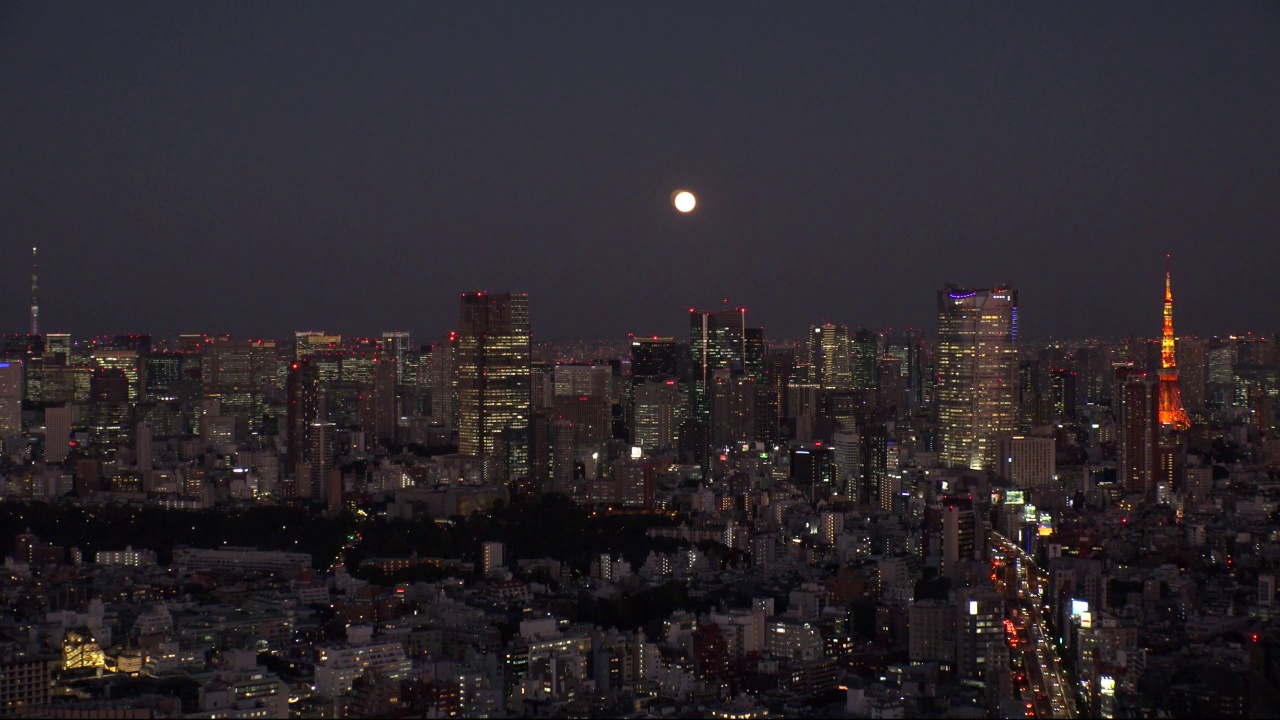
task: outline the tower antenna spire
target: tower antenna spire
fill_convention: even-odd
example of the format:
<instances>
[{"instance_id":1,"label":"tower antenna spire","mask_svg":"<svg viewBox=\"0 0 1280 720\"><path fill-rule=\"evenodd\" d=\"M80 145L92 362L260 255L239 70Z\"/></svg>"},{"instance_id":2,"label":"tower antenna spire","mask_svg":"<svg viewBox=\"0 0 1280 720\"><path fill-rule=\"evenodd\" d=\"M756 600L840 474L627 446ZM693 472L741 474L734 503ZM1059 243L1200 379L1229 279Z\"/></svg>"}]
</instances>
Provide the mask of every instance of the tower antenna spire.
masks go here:
<instances>
[{"instance_id":1,"label":"tower antenna spire","mask_svg":"<svg viewBox=\"0 0 1280 720\"><path fill-rule=\"evenodd\" d=\"M1163 326L1161 345L1161 368L1159 376L1159 417L1161 425L1168 425L1183 431L1191 426L1190 418L1181 401L1176 358L1176 341L1173 325L1173 304L1171 290L1170 256L1166 254L1166 289L1164 301Z\"/></svg>"},{"instance_id":2,"label":"tower antenna spire","mask_svg":"<svg viewBox=\"0 0 1280 720\"><path fill-rule=\"evenodd\" d=\"M31 299L30 310L30 335L39 335L39 318L38 295L37 272L36 259L37 261L37 247L33 246L32 251Z\"/></svg>"}]
</instances>

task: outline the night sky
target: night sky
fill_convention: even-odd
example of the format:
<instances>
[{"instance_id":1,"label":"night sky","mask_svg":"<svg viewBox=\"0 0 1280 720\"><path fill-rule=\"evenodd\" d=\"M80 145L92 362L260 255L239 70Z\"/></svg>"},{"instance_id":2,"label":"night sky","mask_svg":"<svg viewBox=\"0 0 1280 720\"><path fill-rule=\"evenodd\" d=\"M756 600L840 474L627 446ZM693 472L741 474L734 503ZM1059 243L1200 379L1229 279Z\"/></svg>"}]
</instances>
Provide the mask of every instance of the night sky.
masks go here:
<instances>
[{"instance_id":1,"label":"night sky","mask_svg":"<svg viewBox=\"0 0 1280 720\"><path fill-rule=\"evenodd\" d=\"M424 341L456 325L461 290L527 290L540 339L682 332L687 307L737 303L771 337L799 335L807 323L934 328L935 291L945 282L1018 286L1025 335L1159 334L1165 252L1172 252L1178 331L1185 333L1280 330L1280 3L670 2L232 3L0 3L0 330L21 333L27 325L29 247L40 245L42 329L76 334L213 332L278 337L303 328L363 335L405 328ZM678 187L698 193L697 212L680 217L669 202Z\"/></svg>"}]
</instances>

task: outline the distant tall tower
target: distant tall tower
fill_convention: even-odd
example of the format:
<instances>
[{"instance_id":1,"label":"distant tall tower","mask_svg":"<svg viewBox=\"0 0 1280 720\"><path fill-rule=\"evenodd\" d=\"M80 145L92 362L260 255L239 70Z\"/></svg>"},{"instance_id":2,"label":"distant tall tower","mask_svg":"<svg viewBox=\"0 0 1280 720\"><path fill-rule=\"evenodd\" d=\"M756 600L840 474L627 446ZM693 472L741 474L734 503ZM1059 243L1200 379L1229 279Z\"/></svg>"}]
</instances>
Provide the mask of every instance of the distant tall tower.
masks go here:
<instances>
[{"instance_id":1,"label":"distant tall tower","mask_svg":"<svg viewBox=\"0 0 1280 720\"><path fill-rule=\"evenodd\" d=\"M1190 419L1182 403L1178 379L1175 339L1173 325L1173 303L1171 291L1171 274L1169 269L1167 255L1166 278L1166 289L1164 303L1163 334L1161 345L1161 369L1159 375L1159 421L1162 426L1171 426L1176 430L1185 430L1191 426Z\"/></svg>"},{"instance_id":2,"label":"distant tall tower","mask_svg":"<svg viewBox=\"0 0 1280 720\"><path fill-rule=\"evenodd\" d=\"M529 460L531 341L528 296L524 293L489 294L481 292L462 294L457 356L459 454L499 461L506 480L529 477ZM485 463L485 480L496 479L498 466Z\"/></svg>"},{"instance_id":3,"label":"distant tall tower","mask_svg":"<svg viewBox=\"0 0 1280 720\"><path fill-rule=\"evenodd\" d=\"M822 326L813 328L812 364L817 368L817 381L824 389L837 390L849 390L852 386L852 375L850 361L851 346L848 327L827 323Z\"/></svg>"},{"instance_id":4,"label":"distant tall tower","mask_svg":"<svg viewBox=\"0 0 1280 720\"><path fill-rule=\"evenodd\" d=\"M710 388L717 370L728 370L731 375L741 374L745 370L746 346L745 308L740 307L707 312L690 308L690 347L693 381L690 395L692 412L695 420L706 422L710 421Z\"/></svg>"},{"instance_id":5,"label":"distant tall tower","mask_svg":"<svg viewBox=\"0 0 1280 720\"><path fill-rule=\"evenodd\" d=\"M388 331L382 333L381 351L383 355L394 358L396 366L396 376L395 380L397 384L409 384L405 376L407 358L411 345L410 333L402 331Z\"/></svg>"},{"instance_id":6,"label":"distant tall tower","mask_svg":"<svg viewBox=\"0 0 1280 720\"><path fill-rule=\"evenodd\" d=\"M1005 286L977 290L948 285L938 293L938 408L942 463L948 467L961 466L976 469L994 469L997 435L1015 430L1018 418L1017 302L1018 291Z\"/></svg>"},{"instance_id":7,"label":"distant tall tower","mask_svg":"<svg viewBox=\"0 0 1280 720\"><path fill-rule=\"evenodd\" d=\"M31 294L30 317L30 335L39 335L39 323L38 294L36 264L37 247L32 247L32 273Z\"/></svg>"}]
</instances>

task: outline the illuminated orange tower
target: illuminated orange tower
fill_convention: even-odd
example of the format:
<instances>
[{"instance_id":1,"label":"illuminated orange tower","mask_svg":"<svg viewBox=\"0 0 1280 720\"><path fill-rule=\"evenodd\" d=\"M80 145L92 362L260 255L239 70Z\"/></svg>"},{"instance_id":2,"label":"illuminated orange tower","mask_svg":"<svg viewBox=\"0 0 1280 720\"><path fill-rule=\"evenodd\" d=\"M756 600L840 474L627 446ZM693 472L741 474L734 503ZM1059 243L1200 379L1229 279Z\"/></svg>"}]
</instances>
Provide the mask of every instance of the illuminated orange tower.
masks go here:
<instances>
[{"instance_id":1,"label":"illuminated orange tower","mask_svg":"<svg viewBox=\"0 0 1280 720\"><path fill-rule=\"evenodd\" d=\"M1178 381L1175 340L1172 315L1173 311L1173 303L1171 291L1171 278L1167 255L1166 274L1166 288L1164 306L1163 332L1161 350L1161 369L1159 375L1159 421L1162 426L1171 426L1176 430L1184 430L1189 428L1191 424L1189 416L1182 403Z\"/></svg>"}]
</instances>

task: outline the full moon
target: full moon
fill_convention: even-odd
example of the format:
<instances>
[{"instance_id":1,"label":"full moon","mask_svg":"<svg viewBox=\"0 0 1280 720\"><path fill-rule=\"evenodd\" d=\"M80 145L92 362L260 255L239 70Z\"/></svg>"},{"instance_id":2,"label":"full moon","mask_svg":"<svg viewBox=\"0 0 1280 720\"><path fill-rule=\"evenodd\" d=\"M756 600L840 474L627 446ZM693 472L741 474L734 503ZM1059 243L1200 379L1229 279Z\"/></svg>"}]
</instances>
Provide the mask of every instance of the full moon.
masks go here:
<instances>
[{"instance_id":1,"label":"full moon","mask_svg":"<svg viewBox=\"0 0 1280 720\"><path fill-rule=\"evenodd\" d=\"M673 203L675 208L682 213L689 213L695 208L697 201L693 193L685 190L681 190L676 192L673 196Z\"/></svg>"}]
</instances>

